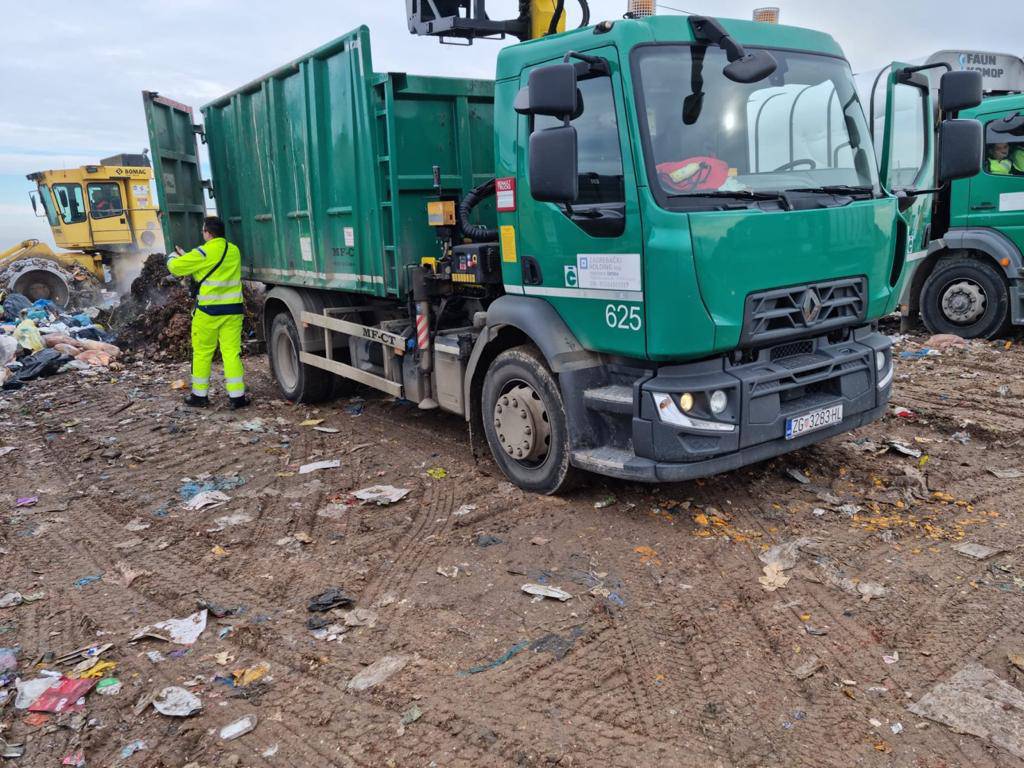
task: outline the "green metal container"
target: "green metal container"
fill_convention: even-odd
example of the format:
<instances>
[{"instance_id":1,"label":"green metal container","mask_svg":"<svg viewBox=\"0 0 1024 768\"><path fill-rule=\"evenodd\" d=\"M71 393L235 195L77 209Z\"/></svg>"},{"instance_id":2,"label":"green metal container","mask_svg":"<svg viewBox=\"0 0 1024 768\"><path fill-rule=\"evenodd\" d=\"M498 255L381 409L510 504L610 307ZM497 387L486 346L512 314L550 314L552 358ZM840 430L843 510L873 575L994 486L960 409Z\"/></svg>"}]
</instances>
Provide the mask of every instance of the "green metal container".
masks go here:
<instances>
[{"instance_id":1,"label":"green metal container","mask_svg":"<svg viewBox=\"0 0 1024 768\"><path fill-rule=\"evenodd\" d=\"M445 195L461 195L494 176L493 82L379 73L372 71L369 29L362 27L202 107L218 213L227 224L228 237L243 249L244 277L271 284L294 285L386 296L400 296L406 289L406 267L438 253L437 242L427 222L426 202L435 198L433 166L440 166ZM480 215L494 223L493 202L490 210L483 206Z\"/></svg>"}]
</instances>

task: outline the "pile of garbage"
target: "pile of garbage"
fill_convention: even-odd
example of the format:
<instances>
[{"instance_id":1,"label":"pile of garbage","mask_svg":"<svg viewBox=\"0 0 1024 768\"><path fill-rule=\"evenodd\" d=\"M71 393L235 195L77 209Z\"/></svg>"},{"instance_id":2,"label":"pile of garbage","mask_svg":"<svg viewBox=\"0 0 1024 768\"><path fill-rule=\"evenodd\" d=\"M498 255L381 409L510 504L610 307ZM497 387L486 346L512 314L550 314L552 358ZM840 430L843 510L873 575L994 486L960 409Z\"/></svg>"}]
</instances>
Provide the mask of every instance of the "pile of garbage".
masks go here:
<instances>
[{"instance_id":1,"label":"pile of garbage","mask_svg":"<svg viewBox=\"0 0 1024 768\"><path fill-rule=\"evenodd\" d=\"M132 283L129 294L113 312L110 323L116 333L117 343L127 352L152 361L163 362L181 362L189 359L191 352L191 319L193 304L187 285L189 281L171 275L166 266L166 257L162 254L153 254L148 257L139 276ZM247 284L243 288L246 311L243 339L255 339L262 322L262 295Z\"/></svg>"},{"instance_id":2,"label":"pile of garbage","mask_svg":"<svg viewBox=\"0 0 1024 768\"><path fill-rule=\"evenodd\" d=\"M24 384L39 378L75 370L93 374L112 366L121 354L120 348L110 343L111 336L102 325L98 325L99 310L91 309L75 314L66 314L54 302L44 299L32 302L23 295L14 293L7 296L3 302L0 318L0 386L6 390L20 389Z\"/></svg>"}]
</instances>

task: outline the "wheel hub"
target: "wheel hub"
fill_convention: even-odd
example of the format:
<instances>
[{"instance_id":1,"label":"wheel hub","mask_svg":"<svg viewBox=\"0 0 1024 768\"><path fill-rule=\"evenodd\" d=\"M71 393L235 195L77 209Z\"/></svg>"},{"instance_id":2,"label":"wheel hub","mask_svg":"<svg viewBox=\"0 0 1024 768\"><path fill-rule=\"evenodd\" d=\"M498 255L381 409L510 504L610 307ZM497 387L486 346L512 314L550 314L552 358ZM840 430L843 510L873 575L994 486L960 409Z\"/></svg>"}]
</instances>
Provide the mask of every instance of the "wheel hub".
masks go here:
<instances>
[{"instance_id":1,"label":"wheel hub","mask_svg":"<svg viewBox=\"0 0 1024 768\"><path fill-rule=\"evenodd\" d=\"M537 462L546 456L550 441L550 426L541 400L532 387L522 383L518 383L498 398L494 407L493 422L498 439L502 447L509 456L519 462Z\"/></svg>"},{"instance_id":2,"label":"wheel hub","mask_svg":"<svg viewBox=\"0 0 1024 768\"><path fill-rule=\"evenodd\" d=\"M968 324L974 322L984 314L987 303L987 297L979 285L972 281L965 280L950 284L942 295L941 304L943 312L950 321L960 324Z\"/></svg>"}]
</instances>

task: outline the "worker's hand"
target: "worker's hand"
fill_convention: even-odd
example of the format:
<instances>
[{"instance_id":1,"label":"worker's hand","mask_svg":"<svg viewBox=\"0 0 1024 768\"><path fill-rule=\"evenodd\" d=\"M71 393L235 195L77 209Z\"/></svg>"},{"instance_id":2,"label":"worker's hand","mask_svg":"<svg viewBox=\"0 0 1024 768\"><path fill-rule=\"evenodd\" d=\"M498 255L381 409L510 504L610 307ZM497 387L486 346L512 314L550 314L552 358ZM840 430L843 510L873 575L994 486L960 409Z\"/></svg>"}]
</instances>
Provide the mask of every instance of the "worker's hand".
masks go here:
<instances>
[{"instance_id":1,"label":"worker's hand","mask_svg":"<svg viewBox=\"0 0 1024 768\"><path fill-rule=\"evenodd\" d=\"M181 246L176 246L175 249L176 254L180 256L185 255L185 252Z\"/></svg>"}]
</instances>

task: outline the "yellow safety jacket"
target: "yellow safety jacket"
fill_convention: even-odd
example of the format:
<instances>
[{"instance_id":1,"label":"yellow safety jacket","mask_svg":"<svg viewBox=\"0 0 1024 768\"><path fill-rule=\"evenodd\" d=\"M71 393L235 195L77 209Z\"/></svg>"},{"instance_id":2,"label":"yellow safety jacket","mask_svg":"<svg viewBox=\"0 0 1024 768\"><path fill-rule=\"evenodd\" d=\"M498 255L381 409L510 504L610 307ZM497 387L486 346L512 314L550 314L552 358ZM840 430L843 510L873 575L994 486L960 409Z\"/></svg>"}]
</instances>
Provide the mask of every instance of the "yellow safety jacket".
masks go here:
<instances>
[{"instance_id":1,"label":"yellow safety jacket","mask_svg":"<svg viewBox=\"0 0 1024 768\"><path fill-rule=\"evenodd\" d=\"M1011 150L1010 157L1014 173L1019 174L1024 174L1024 148L1016 148Z\"/></svg>"},{"instance_id":2,"label":"yellow safety jacket","mask_svg":"<svg viewBox=\"0 0 1024 768\"><path fill-rule=\"evenodd\" d=\"M212 316L244 314L244 307L241 276L241 258L239 249L224 238L213 238L200 247L181 255L173 255L168 262L168 270L175 276L192 276L198 285L197 308L207 314Z\"/></svg>"},{"instance_id":3,"label":"yellow safety jacket","mask_svg":"<svg viewBox=\"0 0 1024 768\"><path fill-rule=\"evenodd\" d=\"M1013 166L1009 159L999 160L992 158L988 158L988 167L989 173L997 175L1011 175Z\"/></svg>"}]
</instances>

